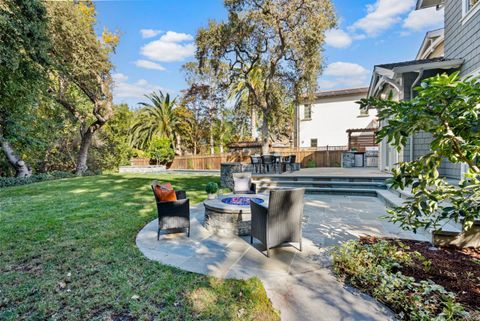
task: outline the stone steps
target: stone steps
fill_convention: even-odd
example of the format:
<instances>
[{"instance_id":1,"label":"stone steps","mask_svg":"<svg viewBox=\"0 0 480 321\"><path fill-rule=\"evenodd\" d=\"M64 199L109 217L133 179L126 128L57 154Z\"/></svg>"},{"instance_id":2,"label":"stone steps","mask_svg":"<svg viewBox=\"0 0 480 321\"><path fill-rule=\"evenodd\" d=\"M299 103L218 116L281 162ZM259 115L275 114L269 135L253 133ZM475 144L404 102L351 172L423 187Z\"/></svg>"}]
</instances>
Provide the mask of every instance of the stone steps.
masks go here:
<instances>
[{"instance_id":1,"label":"stone steps","mask_svg":"<svg viewBox=\"0 0 480 321\"><path fill-rule=\"evenodd\" d=\"M386 183L378 182L361 182L339 181L312 181L308 180L288 181L270 181L260 180L255 182L258 188L269 188L292 187L319 188L328 188L333 189L337 188L342 189L349 189L347 188L356 189L387 189Z\"/></svg>"},{"instance_id":2,"label":"stone steps","mask_svg":"<svg viewBox=\"0 0 480 321\"><path fill-rule=\"evenodd\" d=\"M293 186L284 185L280 187L263 186L257 187L257 193L264 193L270 191L268 190L277 189L284 189L297 188L301 187L305 188L305 194L313 194L336 195L346 195L365 196L376 197L377 194L375 189L370 189L348 188L329 188L315 187Z\"/></svg>"},{"instance_id":3,"label":"stone steps","mask_svg":"<svg viewBox=\"0 0 480 321\"><path fill-rule=\"evenodd\" d=\"M273 189L300 188L305 188L305 192L308 194L345 195L351 195L377 197L377 190L385 190L388 188L385 181L388 176L370 177L372 176L315 176L293 175L254 175L253 180L257 187L257 192L267 192Z\"/></svg>"},{"instance_id":4,"label":"stone steps","mask_svg":"<svg viewBox=\"0 0 480 321\"><path fill-rule=\"evenodd\" d=\"M293 175L263 175L255 174L253 176L253 180L258 182L262 181L263 182L293 182L297 181L306 182L367 182L387 184L384 182L391 176L333 176L315 176Z\"/></svg>"}]
</instances>

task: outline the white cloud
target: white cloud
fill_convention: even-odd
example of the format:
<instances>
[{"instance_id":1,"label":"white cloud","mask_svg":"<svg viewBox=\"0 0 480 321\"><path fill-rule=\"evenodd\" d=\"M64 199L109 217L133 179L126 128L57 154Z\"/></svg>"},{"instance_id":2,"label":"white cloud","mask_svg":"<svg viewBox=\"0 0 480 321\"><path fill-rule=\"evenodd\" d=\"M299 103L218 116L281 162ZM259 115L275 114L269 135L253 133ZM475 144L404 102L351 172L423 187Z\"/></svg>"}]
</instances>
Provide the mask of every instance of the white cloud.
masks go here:
<instances>
[{"instance_id":1,"label":"white cloud","mask_svg":"<svg viewBox=\"0 0 480 321\"><path fill-rule=\"evenodd\" d=\"M173 32L174 31L169 31L161 37L160 40L167 42L178 42L193 41L193 36L189 34Z\"/></svg>"},{"instance_id":2,"label":"white cloud","mask_svg":"<svg viewBox=\"0 0 480 321\"><path fill-rule=\"evenodd\" d=\"M135 105L140 101L145 101L146 99L144 95L149 94L154 91L161 90L164 92L168 92L168 90L160 86L149 83L147 80L141 79L135 82L128 82L128 77L121 73L117 73L112 75L114 81L113 92L114 99L115 103L126 102L130 104Z\"/></svg>"},{"instance_id":3,"label":"white cloud","mask_svg":"<svg viewBox=\"0 0 480 321\"><path fill-rule=\"evenodd\" d=\"M134 62L136 66L137 66L141 68L156 70L160 71L164 71L166 70L164 67L157 63L147 60L138 60Z\"/></svg>"},{"instance_id":4,"label":"white cloud","mask_svg":"<svg viewBox=\"0 0 480 321\"><path fill-rule=\"evenodd\" d=\"M418 31L442 27L444 23L444 9L438 10L434 7L426 9L412 11L404 21L403 28L413 31Z\"/></svg>"},{"instance_id":5,"label":"white cloud","mask_svg":"<svg viewBox=\"0 0 480 321\"><path fill-rule=\"evenodd\" d=\"M126 81L128 78L127 76L121 73L116 73L112 75L112 77L115 83L116 82Z\"/></svg>"},{"instance_id":6,"label":"white cloud","mask_svg":"<svg viewBox=\"0 0 480 321\"><path fill-rule=\"evenodd\" d=\"M142 38L150 38L154 37L158 35L162 32L161 30L151 29L141 29L140 31Z\"/></svg>"},{"instance_id":7,"label":"white cloud","mask_svg":"<svg viewBox=\"0 0 480 321\"><path fill-rule=\"evenodd\" d=\"M358 64L345 62L334 62L327 66L323 73L324 78L321 79L319 83L321 89L343 88L350 87L359 87L367 85L368 81L368 77L370 73L367 69L362 66Z\"/></svg>"},{"instance_id":8,"label":"white cloud","mask_svg":"<svg viewBox=\"0 0 480 321\"><path fill-rule=\"evenodd\" d=\"M326 39L326 44L332 47L337 48L346 48L350 46L352 42L352 38L344 31L340 29L332 29L325 32Z\"/></svg>"},{"instance_id":9,"label":"white cloud","mask_svg":"<svg viewBox=\"0 0 480 321\"><path fill-rule=\"evenodd\" d=\"M388 29L392 26L402 21L401 16L412 10L415 6L416 0L376 0L375 4L367 5L367 15L354 23L350 28L352 31L359 30L363 31L369 36L375 36Z\"/></svg>"},{"instance_id":10,"label":"white cloud","mask_svg":"<svg viewBox=\"0 0 480 321\"><path fill-rule=\"evenodd\" d=\"M141 54L152 60L166 62L181 61L194 55L195 51L195 46L193 42L193 36L183 33L178 33L171 31L169 31L157 40L150 42L141 48Z\"/></svg>"},{"instance_id":11,"label":"white cloud","mask_svg":"<svg viewBox=\"0 0 480 321\"><path fill-rule=\"evenodd\" d=\"M335 62L328 65L324 72L324 75L327 76L340 77L353 76L355 77L368 75L369 71L362 66L358 64L345 62Z\"/></svg>"}]
</instances>

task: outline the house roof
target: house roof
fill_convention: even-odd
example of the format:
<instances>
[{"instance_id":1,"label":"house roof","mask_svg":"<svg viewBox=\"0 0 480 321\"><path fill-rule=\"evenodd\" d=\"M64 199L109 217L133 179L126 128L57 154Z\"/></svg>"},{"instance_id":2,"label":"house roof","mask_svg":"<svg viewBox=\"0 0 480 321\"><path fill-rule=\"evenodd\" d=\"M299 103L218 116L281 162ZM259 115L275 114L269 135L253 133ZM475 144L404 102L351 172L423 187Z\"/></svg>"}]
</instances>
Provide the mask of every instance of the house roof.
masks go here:
<instances>
[{"instance_id":1,"label":"house roof","mask_svg":"<svg viewBox=\"0 0 480 321\"><path fill-rule=\"evenodd\" d=\"M445 35L444 28L434 30L427 32L420 48L417 54L416 58L417 60L429 58L435 51L438 47L444 44ZM443 57L443 51L441 55ZM431 57L434 58L436 57Z\"/></svg>"},{"instance_id":2,"label":"house roof","mask_svg":"<svg viewBox=\"0 0 480 321\"><path fill-rule=\"evenodd\" d=\"M318 98L337 96L353 95L360 94L366 94L368 91L368 87L361 87L357 88L349 88L337 90L320 91L314 95Z\"/></svg>"},{"instance_id":3,"label":"house roof","mask_svg":"<svg viewBox=\"0 0 480 321\"><path fill-rule=\"evenodd\" d=\"M368 92L369 87L359 87L357 88L350 88L335 90L330 90L320 91L314 94L314 96L313 101L317 101L326 98L340 97L344 96L359 95L364 95L366 96ZM308 97L307 96L303 97L304 102L305 101L310 101L312 100Z\"/></svg>"},{"instance_id":4,"label":"house roof","mask_svg":"<svg viewBox=\"0 0 480 321\"><path fill-rule=\"evenodd\" d=\"M395 83L395 79L404 73L413 72L420 72L426 70L436 70L434 69L445 70L459 68L463 63L463 59L449 59L442 57L429 59L415 60L395 63L376 65L374 68L372 79L369 89L368 96L374 96L378 89L386 82L392 84L395 88L399 87Z\"/></svg>"},{"instance_id":5,"label":"house roof","mask_svg":"<svg viewBox=\"0 0 480 321\"><path fill-rule=\"evenodd\" d=\"M396 75L401 74L408 72L415 72L421 70L444 69L449 69L456 68L460 67L463 62L463 59L450 59L442 57L428 59L416 60L386 64L376 65L373 72L392 78Z\"/></svg>"},{"instance_id":6,"label":"house roof","mask_svg":"<svg viewBox=\"0 0 480 321\"><path fill-rule=\"evenodd\" d=\"M444 2L444 0L417 0L416 10L417 8L417 10L442 5Z\"/></svg>"},{"instance_id":7,"label":"house roof","mask_svg":"<svg viewBox=\"0 0 480 321\"><path fill-rule=\"evenodd\" d=\"M257 141L244 141L242 142L238 142L230 143L228 146L229 148L234 149L253 148L258 148L262 146L262 143Z\"/></svg>"}]
</instances>

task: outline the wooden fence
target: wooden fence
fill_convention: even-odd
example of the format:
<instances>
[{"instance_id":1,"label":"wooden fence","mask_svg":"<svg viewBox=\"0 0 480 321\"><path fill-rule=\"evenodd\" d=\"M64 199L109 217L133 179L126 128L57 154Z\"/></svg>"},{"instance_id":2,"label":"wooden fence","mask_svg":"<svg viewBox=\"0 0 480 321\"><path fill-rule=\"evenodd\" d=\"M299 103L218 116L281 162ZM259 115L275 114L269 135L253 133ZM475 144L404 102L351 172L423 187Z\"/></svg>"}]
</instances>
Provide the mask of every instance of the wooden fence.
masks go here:
<instances>
[{"instance_id":1,"label":"wooden fence","mask_svg":"<svg viewBox=\"0 0 480 321\"><path fill-rule=\"evenodd\" d=\"M204 170L220 170L220 164L224 162L235 162L250 163L250 154L240 152L236 153L220 154L216 155L176 156L169 169L181 169ZM343 150L339 148L334 150L327 149L323 150L311 149L298 149L288 150L284 149L275 152L283 156L296 155L296 162L300 163L302 168L309 167L341 167L341 157Z\"/></svg>"}]
</instances>

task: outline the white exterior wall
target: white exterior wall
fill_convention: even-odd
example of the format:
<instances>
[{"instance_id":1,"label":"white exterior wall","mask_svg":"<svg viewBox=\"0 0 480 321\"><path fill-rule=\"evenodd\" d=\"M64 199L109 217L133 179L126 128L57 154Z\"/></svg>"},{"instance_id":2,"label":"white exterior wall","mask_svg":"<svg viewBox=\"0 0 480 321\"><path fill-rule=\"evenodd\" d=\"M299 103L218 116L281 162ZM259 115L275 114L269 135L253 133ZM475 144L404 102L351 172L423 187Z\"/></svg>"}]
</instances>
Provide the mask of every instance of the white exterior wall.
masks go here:
<instances>
[{"instance_id":1,"label":"white exterior wall","mask_svg":"<svg viewBox=\"0 0 480 321\"><path fill-rule=\"evenodd\" d=\"M312 115L311 120L304 120L304 105L300 105L299 112L299 141L300 147L310 147L311 139L318 139L318 146L348 146L348 136L345 130L353 128L365 128L376 116L375 111L371 110L369 117L363 118L357 118L360 112L359 105L355 103L366 95L348 95L350 96L331 97L322 99L311 104L312 108Z\"/></svg>"}]
</instances>

